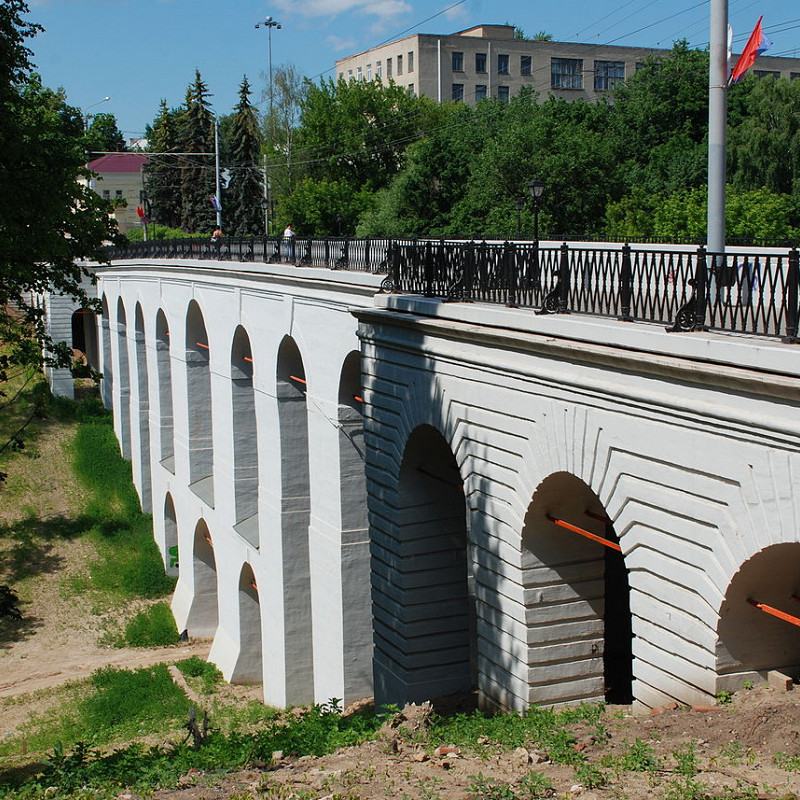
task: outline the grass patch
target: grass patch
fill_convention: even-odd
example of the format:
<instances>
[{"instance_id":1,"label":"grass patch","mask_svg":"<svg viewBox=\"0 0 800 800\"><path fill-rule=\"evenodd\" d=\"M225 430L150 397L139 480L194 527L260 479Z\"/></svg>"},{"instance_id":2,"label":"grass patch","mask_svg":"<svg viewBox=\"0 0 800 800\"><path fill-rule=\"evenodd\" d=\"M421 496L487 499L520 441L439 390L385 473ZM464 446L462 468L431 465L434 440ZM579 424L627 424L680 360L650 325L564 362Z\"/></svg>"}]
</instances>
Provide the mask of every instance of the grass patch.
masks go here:
<instances>
[{"instance_id":1,"label":"grass patch","mask_svg":"<svg viewBox=\"0 0 800 800\"><path fill-rule=\"evenodd\" d=\"M204 693L211 693L214 689L222 680L222 674L214 664L206 661L196 656L192 656L175 664L186 678L198 678L201 689Z\"/></svg>"},{"instance_id":2,"label":"grass patch","mask_svg":"<svg viewBox=\"0 0 800 800\"><path fill-rule=\"evenodd\" d=\"M161 601L138 613L125 624L123 633L112 638L111 644L116 647L157 647L168 646L180 642L180 636L168 603Z\"/></svg>"},{"instance_id":3,"label":"grass patch","mask_svg":"<svg viewBox=\"0 0 800 800\"><path fill-rule=\"evenodd\" d=\"M213 730L199 748L184 744L156 747L135 743L108 753L93 748L91 740L79 741L69 751L57 743L41 774L17 784L0 779L0 790L8 800L39 797L46 787L55 786L61 798L79 790L128 787L153 789L175 785L179 777L191 768L206 772L237 770L254 761L269 762L274 751L281 750L289 756L324 755L342 747L357 744L373 736L382 722L373 712L343 718L333 703L278 715L256 732L223 734ZM186 697L174 698L174 689L162 684L161 667L128 674L135 677L121 677L119 670L102 670L93 676L93 692L80 703L80 715L91 713L97 732L107 740L134 735L134 725L145 725L151 730L158 730L166 719L175 720L186 708ZM182 669L197 670L184 662Z\"/></svg>"},{"instance_id":4,"label":"grass patch","mask_svg":"<svg viewBox=\"0 0 800 800\"><path fill-rule=\"evenodd\" d=\"M553 763L579 765L585 760L584 756L574 748L575 738L568 728L574 724L598 725L603 711L603 705L582 704L576 707L558 711L542 708L531 708L524 716L517 713L490 715L480 711L447 717L434 716L430 732L430 741L446 741L459 747L478 751L483 747L478 740L488 740L501 749L508 750L523 746L532 747L546 751Z\"/></svg>"}]
</instances>

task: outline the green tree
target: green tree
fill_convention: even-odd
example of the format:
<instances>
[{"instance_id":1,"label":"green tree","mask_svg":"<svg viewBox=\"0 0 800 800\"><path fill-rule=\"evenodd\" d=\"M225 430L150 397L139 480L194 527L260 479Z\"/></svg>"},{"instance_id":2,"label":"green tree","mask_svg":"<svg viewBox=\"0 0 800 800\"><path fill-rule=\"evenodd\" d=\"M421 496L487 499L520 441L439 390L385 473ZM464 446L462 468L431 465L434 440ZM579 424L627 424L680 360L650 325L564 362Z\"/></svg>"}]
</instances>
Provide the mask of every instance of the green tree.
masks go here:
<instances>
[{"instance_id":1,"label":"green tree","mask_svg":"<svg viewBox=\"0 0 800 800\"><path fill-rule=\"evenodd\" d=\"M764 187L775 193L791 194L800 197L800 82L784 79L760 79L753 76L748 79L743 87L733 87L742 92L741 111L729 127L728 161L733 185L738 188L753 190Z\"/></svg>"},{"instance_id":2,"label":"green tree","mask_svg":"<svg viewBox=\"0 0 800 800\"><path fill-rule=\"evenodd\" d=\"M348 182L341 180L334 181L305 178L297 186L294 192L278 201L277 214L278 231L291 221L298 235L335 236L341 234L353 235L359 217L369 208L372 201L372 193L364 190L360 191L355 190Z\"/></svg>"},{"instance_id":3,"label":"green tree","mask_svg":"<svg viewBox=\"0 0 800 800\"><path fill-rule=\"evenodd\" d=\"M249 99L251 92L248 80L244 77L239 90L239 102L235 109L230 137L230 156L226 163L231 174L230 182L226 194L227 226L232 233L242 236L257 235L263 231L263 217L260 203L262 196L262 184L258 162L261 145L258 122L252 105Z\"/></svg>"},{"instance_id":4,"label":"green tree","mask_svg":"<svg viewBox=\"0 0 800 800\"><path fill-rule=\"evenodd\" d=\"M0 357L0 397L5 407L14 401L2 391L12 369L39 368L45 360L54 365L69 366L72 355L66 345L57 346L46 335L44 313L34 296L50 290L70 296L87 309L96 307L80 285L91 273L76 262L83 259L106 262L101 246L115 235L115 225L109 216L110 206L89 189L85 161L83 120L79 109L67 105L62 92L54 92L42 86L39 76L33 73L26 41L42 29L24 19L29 7L20 0L6 0L0 6L0 340L4 348ZM15 598L9 587L0 587L0 613L7 616L17 613ZM21 445L27 419L6 441L0 441L0 454Z\"/></svg>"},{"instance_id":5,"label":"green tree","mask_svg":"<svg viewBox=\"0 0 800 800\"><path fill-rule=\"evenodd\" d=\"M213 118L208 100L210 95L200 73L196 69L194 82L187 89L184 111L182 115L179 139L183 152L193 155L182 156L181 199L180 227L189 232L199 232L210 229L214 225L215 213L208 198L215 193L214 155L201 155L214 152L214 131Z\"/></svg>"},{"instance_id":6,"label":"green tree","mask_svg":"<svg viewBox=\"0 0 800 800\"><path fill-rule=\"evenodd\" d=\"M95 153L124 151L126 148L124 136L118 127L115 116L110 113L99 113L91 115L86 135L86 148L93 158Z\"/></svg>"},{"instance_id":7,"label":"green tree","mask_svg":"<svg viewBox=\"0 0 800 800\"><path fill-rule=\"evenodd\" d=\"M152 126L148 126L147 131L148 149L152 152L144 169L144 184L146 193L151 206L151 215L154 221L171 228L179 228L181 220L181 193L182 159L168 154L180 152L180 141L179 137L181 110L167 108L166 100L162 99L157 116Z\"/></svg>"}]
</instances>

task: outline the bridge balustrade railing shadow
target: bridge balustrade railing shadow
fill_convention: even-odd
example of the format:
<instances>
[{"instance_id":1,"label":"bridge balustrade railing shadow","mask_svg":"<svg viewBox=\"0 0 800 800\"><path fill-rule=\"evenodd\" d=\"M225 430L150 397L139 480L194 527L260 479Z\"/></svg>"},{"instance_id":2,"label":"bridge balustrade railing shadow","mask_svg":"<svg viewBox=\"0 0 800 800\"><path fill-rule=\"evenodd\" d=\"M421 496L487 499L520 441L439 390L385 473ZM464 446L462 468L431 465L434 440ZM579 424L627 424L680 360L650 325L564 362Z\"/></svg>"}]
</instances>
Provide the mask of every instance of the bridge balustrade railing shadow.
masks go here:
<instances>
[{"instance_id":1,"label":"bridge balustrade railing shadow","mask_svg":"<svg viewBox=\"0 0 800 800\"><path fill-rule=\"evenodd\" d=\"M270 263L386 274L381 289L389 292L415 294L451 301L493 303L533 309L538 313L576 313L663 324L671 331L717 330L760 336L782 337L787 343L799 343L800 295L799 253L796 248L713 254L702 248L662 247L543 245L537 242L463 241L424 239L275 236L158 240L107 249L108 259L171 258Z\"/></svg>"}]
</instances>

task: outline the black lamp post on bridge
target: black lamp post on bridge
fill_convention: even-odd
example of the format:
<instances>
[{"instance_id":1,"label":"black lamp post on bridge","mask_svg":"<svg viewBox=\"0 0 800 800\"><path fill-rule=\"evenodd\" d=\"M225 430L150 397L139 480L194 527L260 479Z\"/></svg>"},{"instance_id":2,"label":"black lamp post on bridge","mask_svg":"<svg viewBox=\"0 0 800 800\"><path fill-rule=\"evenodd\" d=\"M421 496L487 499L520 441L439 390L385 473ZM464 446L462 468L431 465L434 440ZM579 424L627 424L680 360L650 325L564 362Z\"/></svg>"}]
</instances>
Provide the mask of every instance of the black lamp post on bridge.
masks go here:
<instances>
[{"instance_id":1,"label":"black lamp post on bridge","mask_svg":"<svg viewBox=\"0 0 800 800\"><path fill-rule=\"evenodd\" d=\"M539 179L534 179L527 184L528 189L533 201L534 219L534 241L539 242L539 228L538 224L540 201L545 189L545 182Z\"/></svg>"}]
</instances>

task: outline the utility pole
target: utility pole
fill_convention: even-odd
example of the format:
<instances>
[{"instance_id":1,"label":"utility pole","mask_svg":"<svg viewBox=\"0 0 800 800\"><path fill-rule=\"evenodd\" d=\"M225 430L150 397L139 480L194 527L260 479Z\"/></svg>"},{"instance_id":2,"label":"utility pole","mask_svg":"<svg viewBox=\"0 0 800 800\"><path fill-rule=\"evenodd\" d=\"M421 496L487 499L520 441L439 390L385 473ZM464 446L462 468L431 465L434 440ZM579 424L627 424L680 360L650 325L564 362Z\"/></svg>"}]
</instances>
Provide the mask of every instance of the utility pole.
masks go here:
<instances>
[{"instance_id":1,"label":"utility pole","mask_svg":"<svg viewBox=\"0 0 800 800\"><path fill-rule=\"evenodd\" d=\"M271 16L267 16L264 22L257 23L254 27L258 29L262 27L266 27L268 31L268 54L269 58L268 62L269 74L269 103L270 125L272 125L273 105L273 79L272 58L271 35L273 27L280 31L282 26L279 22L275 21Z\"/></svg>"},{"instance_id":2,"label":"utility pole","mask_svg":"<svg viewBox=\"0 0 800 800\"><path fill-rule=\"evenodd\" d=\"M263 154L263 165L262 169L263 177L263 194L264 216L265 235L270 236L269 224L270 212L270 190L268 178L267 163L267 158L266 154Z\"/></svg>"},{"instance_id":3,"label":"utility pole","mask_svg":"<svg viewBox=\"0 0 800 800\"><path fill-rule=\"evenodd\" d=\"M710 0L710 44L709 89L707 220L707 246L710 253L725 253L725 192L726 168L727 87L729 74L727 39L728 33L728 0Z\"/></svg>"},{"instance_id":4,"label":"utility pole","mask_svg":"<svg viewBox=\"0 0 800 800\"><path fill-rule=\"evenodd\" d=\"M216 183L215 187L216 205L216 224L218 228L222 229L222 215L221 192L220 164L219 143L219 124L218 117L215 117L214 123L215 143L215 179Z\"/></svg>"}]
</instances>

